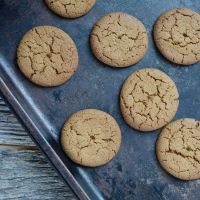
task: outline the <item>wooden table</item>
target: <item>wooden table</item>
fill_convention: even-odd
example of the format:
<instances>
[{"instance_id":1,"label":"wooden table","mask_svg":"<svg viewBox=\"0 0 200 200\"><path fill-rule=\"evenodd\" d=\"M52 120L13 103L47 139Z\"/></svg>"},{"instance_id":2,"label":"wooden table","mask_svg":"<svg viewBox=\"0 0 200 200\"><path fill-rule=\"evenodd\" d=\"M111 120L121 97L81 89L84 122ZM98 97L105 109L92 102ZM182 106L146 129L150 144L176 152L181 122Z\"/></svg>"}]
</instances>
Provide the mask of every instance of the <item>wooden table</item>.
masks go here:
<instances>
[{"instance_id":1,"label":"wooden table","mask_svg":"<svg viewBox=\"0 0 200 200\"><path fill-rule=\"evenodd\" d=\"M31 140L27 133L16 118L14 113L10 109L3 99L0 93L0 199L43 199L54 199L58 200L62 199L73 200L77 199L71 190L63 180L58 176L56 172L44 156Z\"/></svg>"}]
</instances>

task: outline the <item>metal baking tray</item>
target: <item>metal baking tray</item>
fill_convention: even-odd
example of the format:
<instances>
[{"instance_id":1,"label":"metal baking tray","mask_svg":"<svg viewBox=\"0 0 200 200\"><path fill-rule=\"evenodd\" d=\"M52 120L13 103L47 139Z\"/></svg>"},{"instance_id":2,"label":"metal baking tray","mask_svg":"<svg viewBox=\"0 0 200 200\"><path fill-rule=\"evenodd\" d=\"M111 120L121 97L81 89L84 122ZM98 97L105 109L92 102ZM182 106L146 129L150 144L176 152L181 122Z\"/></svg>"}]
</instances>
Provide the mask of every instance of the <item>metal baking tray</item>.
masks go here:
<instances>
[{"instance_id":1,"label":"metal baking tray","mask_svg":"<svg viewBox=\"0 0 200 200\"><path fill-rule=\"evenodd\" d=\"M147 200L166 199L180 200L185 199L195 200L200 198L200 181L181 181L167 174L160 166L155 156L155 143L160 130L149 133L141 133L128 127L123 120L119 108L119 93L123 82L131 72L144 67L154 67L163 70L176 82L180 95L180 106L175 118L188 117L199 118L200 96L200 63L187 67L182 67L168 62L156 49L152 36L152 28L158 16L166 10L176 7L188 7L200 13L199 0L175 0L171 1L159 0L98 0L91 12L80 18L72 20L61 18L50 11L42 0L0 0L0 89L3 94L29 131L34 140L49 159L64 179L72 188L80 199L98 200L103 199L117 199L122 200L143 199ZM42 88L31 83L21 74L16 63L16 48L23 35L31 28L39 25L53 25L65 30L74 40L79 50L79 68L71 80L61 86L52 88ZM111 114L120 125L122 133L122 144L119 153L109 164L96 168L88 168L79 166L70 161L61 149L59 138L61 127L66 119L75 112L86 108L95 108L103 110ZM143 60L136 65L125 69L118 69L109 67L101 63L93 56L89 46L89 35L94 24L101 16L114 11L120 11L128 13L140 19L148 30L149 42L149 49Z\"/></svg>"}]
</instances>

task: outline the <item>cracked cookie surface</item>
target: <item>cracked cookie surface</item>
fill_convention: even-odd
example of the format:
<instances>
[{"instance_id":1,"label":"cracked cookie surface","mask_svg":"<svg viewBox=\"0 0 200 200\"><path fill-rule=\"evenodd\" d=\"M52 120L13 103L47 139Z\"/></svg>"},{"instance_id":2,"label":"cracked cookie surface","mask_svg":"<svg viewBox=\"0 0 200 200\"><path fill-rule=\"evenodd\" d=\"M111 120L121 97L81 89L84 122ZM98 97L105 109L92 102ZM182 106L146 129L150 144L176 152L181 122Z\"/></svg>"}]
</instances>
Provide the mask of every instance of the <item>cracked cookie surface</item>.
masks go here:
<instances>
[{"instance_id":1,"label":"cracked cookie surface","mask_svg":"<svg viewBox=\"0 0 200 200\"><path fill-rule=\"evenodd\" d=\"M179 103L179 95L175 84L170 77L163 72L157 69L151 68L145 68L137 71L130 75L123 85L120 96L120 102L121 112L127 124L133 128L142 131L150 131L158 129L170 122L176 113Z\"/></svg>"},{"instance_id":2,"label":"cracked cookie surface","mask_svg":"<svg viewBox=\"0 0 200 200\"><path fill-rule=\"evenodd\" d=\"M73 41L68 34L61 30L55 27L49 26L40 26L32 29L25 34L21 41L17 50L17 59L18 65L22 73L31 81L39 85L48 87L49 86L55 86L63 84L65 81L69 80L76 70L78 65L78 54L77 49Z\"/></svg>"},{"instance_id":3,"label":"cracked cookie surface","mask_svg":"<svg viewBox=\"0 0 200 200\"><path fill-rule=\"evenodd\" d=\"M61 142L64 152L68 155L70 159L79 164L85 166L94 167L106 164L108 162L115 156L118 151L120 147L121 141L121 132L119 127L117 123L113 117L106 113L102 111L93 109L85 109L87 110L82 110L74 114L69 118L64 125L61 135Z\"/></svg>"},{"instance_id":4,"label":"cracked cookie surface","mask_svg":"<svg viewBox=\"0 0 200 200\"><path fill-rule=\"evenodd\" d=\"M162 167L168 172L172 175L180 179L187 180L199 179L200 177L200 122L193 119L186 118L184 119L180 119L168 125L164 129L161 133L157 141L156 147L156 151L158 159Z\"/></svg>"},{"instance_id":5,"label":"cracked cookie surface","mask_svg":"<svg viewBox=\"0 0 200 200\"><path fill-rule=\"evenodd\" d=\"M147 32L143 24L137 19L127 14L118 12L120 13L111 13L103 17L95 24L92 32L90 38L91 47L94 54L100 61L108 65L115 67L127 67L132 65L140 61L144 56L147 50L148 46L148 39Z\"/></svg>"},{"instance_id":6,"label":"cracked cookie surface","mask_svg":"<svg viewBox=\"0 0 200 200\"><path fill-rule=\"evenodd\" d=\"M179 8L173 9L168 11L160 16L156 23L154 27L154 39L157 46L161 53L169 60L174 63L184 65L188 65L193 64L200 61L200 15L193 11L186 8Z\"/></svg>"},{"instance_id":7,"label":"cracked cookie surface","mask_svg":"<svg viewBox=\"0 0 200 200\"><path fill-rule=\"evenodd\" d=\"M96 2L96 0L45 0L46 3L51 10L57 14L63 17L70 18L76 18L81 16L84 15L89 12Z\"/></svg>"}]
</instances>

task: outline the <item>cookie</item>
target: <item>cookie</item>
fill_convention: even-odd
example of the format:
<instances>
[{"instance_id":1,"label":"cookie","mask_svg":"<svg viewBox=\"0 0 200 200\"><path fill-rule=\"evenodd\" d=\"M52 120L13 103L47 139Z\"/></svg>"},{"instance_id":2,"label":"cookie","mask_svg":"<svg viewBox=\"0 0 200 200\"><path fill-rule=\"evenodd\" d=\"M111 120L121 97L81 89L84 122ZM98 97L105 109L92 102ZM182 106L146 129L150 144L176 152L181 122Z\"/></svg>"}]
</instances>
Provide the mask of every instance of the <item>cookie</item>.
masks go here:
<instances>
[{"instance_id":1,"label":"cookie","mask_svg":"<svg viewBox=\"0 0 200 200\"><path fill-rule=\"evenodd\" d=\"M170 77L163 72L157 69L151 68L145 68L147 69L142 69L131 74L125 82L122 88L120 96L120 102L121 112L127 124L133 128L142 131L152 131L160 128L164 126L170 122L173 118L176 113L179 103L179 95L175 84Z\"/></svg>"},{"instance_id":2,"label":"cookie","mask_svg":"<svg viewBox=\"0 0 200 200\"><path fill-rule=\"evenodd\" d=\"M170 124L164 128L159 137L156 144L156 151L158 159L162 167L168 172L172 175L180 179L185 180L191 180L200 178L200 122L193 119L186 118L184 119L180 119Z\"/></svg>"},{"instance_id":3,"label":"cookie","mask_svg":"<svg viewBox=\"0 0 200 200\"><path fill-rule=\"evenodd\" d=\"M168 11L160 16L156 23L154 27L154 36L155 42L158 48L163 55L165 57L172 62L182 65L188 65L193 64L200 61L200 15L193 11L186 8L179 8L173 9Z\"/></svg>"},{"instance_id":4,"label":"cookie","mask_svg":"<svg viewBox=\"0 0 200 200\"><path fill-rule=\"evenodd\" d=\"M137 63L143 58L147 50L148 46L148 39L147 32L143 24L137 19L127 14L118 12L116 13L111 13L101 18L95 25L92 31L90 38L91 47L94 54L100 61L104 63L113 67L127 67Z\"/></svg>"},{"instance_id":5,"label":"cookie","mask_svg":"<svg viewBox=\"0 0 200 200\"><path fill-rule=\"evenodd\" d=\"M76 18L84 15L89 12L96 2L96 0L60 0L45 0L45 1L47 5L52 11L60 16L68 18Z\"/></svg>"},{"instance_id":6,"label":"cookie","mask_svg":"<svg viewBox=\"0 0 200 200\"><path fill-rule=\"evenodd\" d=\"M51 26L40 26L32 29L26 33L21 41L17 50L17 62L20 69L23 74L32 82L41 86L57 86L62 84L66 81L69 80L76 70L78 65L78 54L76 46L73 41L68 34L61 30L55 27Z\"/></svg>"},{"instance_id":7,"label":"cookie","mask_svg":"<svg viewBox=\"0 0 200 200\"><path fill-rule=\"evenodd\" d=\"M81 165L90 167L94 167L106 164L108 162L115 156L118 151L120 147L121 141L121 132L119 127L117 123L113 117L106 113L102 111L93 109L85 109L87 110L82 110L72 115L69 119L64 125L61 135L61 141L62 147L64 151L72 161Z\"/></svg>"}]
</instances>

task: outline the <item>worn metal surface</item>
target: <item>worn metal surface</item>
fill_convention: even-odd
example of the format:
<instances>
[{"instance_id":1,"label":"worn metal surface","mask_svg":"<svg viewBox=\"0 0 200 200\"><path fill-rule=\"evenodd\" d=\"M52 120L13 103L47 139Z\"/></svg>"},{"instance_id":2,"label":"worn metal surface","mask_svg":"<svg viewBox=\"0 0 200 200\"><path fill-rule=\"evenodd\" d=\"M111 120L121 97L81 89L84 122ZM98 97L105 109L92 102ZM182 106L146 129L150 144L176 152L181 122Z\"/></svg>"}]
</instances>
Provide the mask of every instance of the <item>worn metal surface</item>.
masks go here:
<instances>
[{"instance_id":1,"label":"worn metal surface","mask_svg":"<svg viewBox=\"0 0 200 200\"><path fill-rule=\"evenodd\" d=\"M199 63L189 67L181 67L173 64L164 59L156 49L152 37L152 28L155 21L161 13L171 8L178 7L188 7L200 13L199 0L189 0L185 1L177 0L170 1L158 0L143 0L142 2L137 0L99 0L89 14L76 20L69 20L58 17L49 11L42 0L23 0L19 1L11 0L0 0L0 62L1 66L0 71L2 91L11 103L43 150L53 163L62 175L71 185L77 194L83 199L87 199L87 195L92 199L187 199L198 199L200 194L199 191L199 181L191 181L187 182L178 180L167 174L160 166L156 159L155 152L155 142L159 131L143 134L129 128L124 122L120 114L118 98L121 86L123 82L130 73L140 68L147 67L155 67L164 71L176 82L180 95L180 105L177 113L176 118L185 117L190 117L199 118L200 86L200 68ZM16 47L24 33L34 26L47 24L59 27L68 33L74 40L77 45L79 52L79 69L70 81L60 87L52 88L42 88L34 85L24 78L17 68L15 55ZM93 169L85 168L74 164L65 156L61 150L59 142L59 133L64 121L73 113L83 108L96 108L101 109L109 113L117 119L122 131L122 145L120 151L114 160L107 165ZM91 53L88 42L89 34L96 20L107 13L114 11L124 11L140 19L144 24L148 30L149 40L149 49L144 59L139 63L132 67L124 69L114 69L104 65L96 60Z\"/></svg>"},{"instance_id":2,"label":"worn metal surface","mask_svg":"<svg viewBox=\"0 0 200 200\"><path fill-rule=\"evenodd\" d=\"M4 101L0 93L0 200L23 199L30 199L34 200L38 199L67 200L75 200L77 199L70 188L64 182L50 165L45 157L35 145L31 139L18 120L13 112Z\"/></svg>"}]
</instances>

